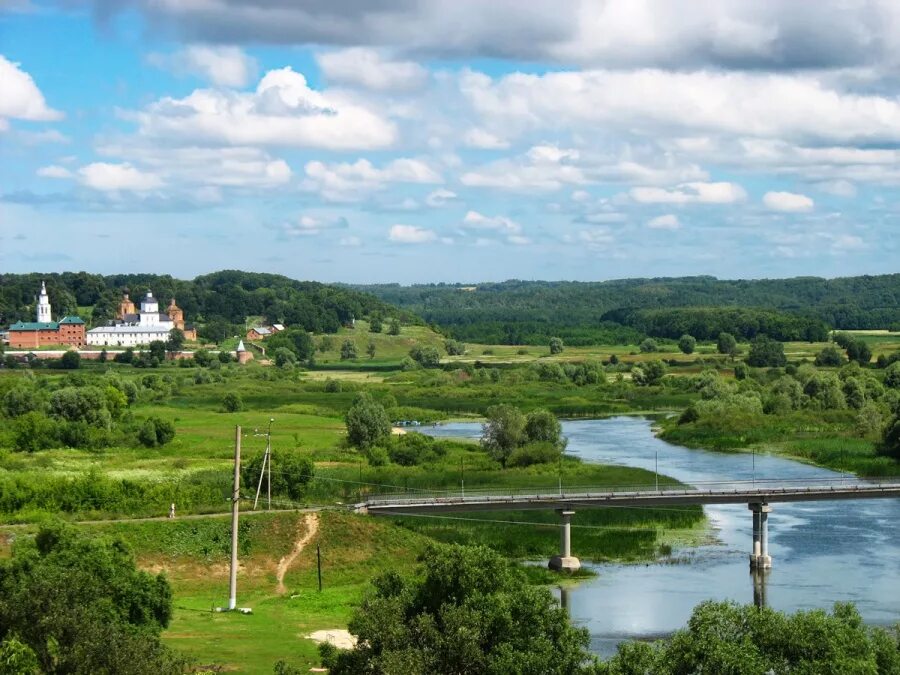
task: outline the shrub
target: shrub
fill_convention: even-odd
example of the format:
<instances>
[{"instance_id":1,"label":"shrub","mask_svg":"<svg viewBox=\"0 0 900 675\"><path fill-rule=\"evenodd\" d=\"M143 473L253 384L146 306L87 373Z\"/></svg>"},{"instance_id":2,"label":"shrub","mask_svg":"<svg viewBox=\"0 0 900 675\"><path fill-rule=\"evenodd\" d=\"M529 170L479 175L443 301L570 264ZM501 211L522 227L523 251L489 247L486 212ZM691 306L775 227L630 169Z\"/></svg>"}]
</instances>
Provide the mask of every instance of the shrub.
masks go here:
<instances>
[{"instance_id":1,"label":"shrub","mask_svg":"<svg viewBox=\"0 0 900 675\"><path fill-rule=\"evenodd\" d=\"M509 467L525 467L538 464L545 464L557 462L561 456L562 452L558 445L550 442L540 441L536 442L530 442L513 450L508 457L506 464Z\"/></svg>"},{"instance_id":2,"label":"shrub","mask_svg":"<svg viewBox=\"0 0 900 675\"><path fill-rule=\"evenodd\" d=\"M416 346L408 353L411 358L425 368L434 368L440 366L440 355L437 349L431 346Z\"/></svg>"},{"instance_id":3,"label":"shrub","mask_svg":"<svg viewBox=\"0 0 900 675\"><path fill-rule=\"evenodd\" d=\"M342 385L340 380L329 378L326 380L323 388L326 393L340 393L342 390Z\"/></svg>"},{"instance_id":4,"label":"shrub","mask_svg":"<svg viewBox=\"0 0 900 675\"><path fill-rule=\"evenodd\" d=\"M639 346L641 353L651 353L659 351L659 347L655 340L648 338L641 342Z\"/></svg>"},{"instance_id":5,"label":"shrub","mask_svg":"<svg viewBox=\"0 0 900 675\"><path fill-rule=\"evenodd\" d=\"M144 421L141 425L137 435L138 441L146 447L155 447L164 445L170 442L176 434L174 425L170 422L157 417L150 417Z\"/></svg>"},{"instance_id":6,"label":"shrub","mask_svg":"<svg viewBox=\"0 0 900 675\"><path fill-rule=\"evenodd\" d=\"M222 403L224 411L232 413L243 410L244 406L241 396L236 392L227 392L223 398Z\"/></svg>"},{"instance_id":7,"label":"shrub","mask_svg":"<svg viewBox=\"0 0 900 675\"><path fill-rule=\"evenodd\" d=\"M78 369L81 364L81 356L76 350L69 350L64 353L60 360L60 367L64 369Z\"/></svg>"},{"instance_id":8,"label":"shrub","mask_svg":"<svg viewBox=\"0 0 900 675\"><path fill-rule=\"evenodd\" d=\"M355 343L349 339L345 339L341 347L340 356L341 360L351 360L357 358L357 351Z\"/></svg>"},{"instance_id":9,"label":"shrub","mask_svg":"<svg viewBox=\"0 0 900 675\"><path fill-rule=\"evenodd\" d=\"M839 350L834 345L829 345L822 349L817 355L815 359L815 365L821 367L836 367L841 365L844 360Z\"/></svg>"},{"instance_id":10,"label":"shrub","mask_svg":"<svg viewBox=\"0 0 900 675\"><path fill-rule=\"evenodd\" d=\"M551 337L549 343L550 353L554 355L562 353L564 350L564 344L562 339L558 337Z\"/></svg>"},{"instance_id":11,"label":"shrub","mask_svg":"<svg viewBox=\"0 0 900 675\"><path fill-rule=\"evenodd\" d=\"M678 345L680 350L685 354L691 354L695 350L696 344L696 339L692 336L688 334L683 334L679 340Z\"/></svg>"}]
</instances>

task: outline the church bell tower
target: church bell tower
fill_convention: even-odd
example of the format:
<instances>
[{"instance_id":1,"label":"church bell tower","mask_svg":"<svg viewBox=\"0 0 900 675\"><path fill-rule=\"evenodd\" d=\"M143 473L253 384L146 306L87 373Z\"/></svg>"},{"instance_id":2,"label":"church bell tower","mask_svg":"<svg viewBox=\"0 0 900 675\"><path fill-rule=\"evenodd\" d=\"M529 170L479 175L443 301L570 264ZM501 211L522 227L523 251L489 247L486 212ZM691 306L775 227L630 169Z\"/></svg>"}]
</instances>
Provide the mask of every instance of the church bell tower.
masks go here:
<instances>
[{"instance_id":1,"label":"church bell tower","mask_svg":"<svg viewBox=\"0 0 900 675\"><path fill-rule=\"evenodd\" d=\"M51 308L48 295L46 290L45 283L42 281L41 289L37 304L36 317L37 322L44 323L48 323L52 321L51 316Z\"/></svg>"}]
</instances>

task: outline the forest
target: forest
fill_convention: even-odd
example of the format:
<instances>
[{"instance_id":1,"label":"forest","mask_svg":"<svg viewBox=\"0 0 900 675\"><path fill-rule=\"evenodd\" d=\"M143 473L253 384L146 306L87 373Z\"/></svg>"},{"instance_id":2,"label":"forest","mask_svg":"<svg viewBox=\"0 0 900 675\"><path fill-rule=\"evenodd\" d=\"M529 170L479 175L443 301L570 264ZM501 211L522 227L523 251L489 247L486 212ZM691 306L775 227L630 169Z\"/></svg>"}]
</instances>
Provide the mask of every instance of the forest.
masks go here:
<instances>
[{"instance_id":1,"label":"forest","mask_svg":"<svg viewBox=\"0 0 900 675\"><path fill-rule=\"evenodd\" d=\"M759 332L779 340L820 339L824 329L886 329L900 326L900 274L827 279L812 277L764 280L720 280L709 276L581 282L511 281L484 284L370 285L353 287L373 294L391 304L420 315L426 322L440 326L455 338L473 342L511 344L540 344L556 334L572 345L635 343L640 334L677 339L682 333L713 337L722 330L750 339ZM739 308L752 309L752 313L734 311Z\"/></svg>"},{"instance_id":2,"label":"forest","mask_svg":"<svg viewBox=\"0 0 900 675\"><path fill-rule=\"evenodd\" d=\"M141 274L107 275L67 272L60 274L0 274L0 325L4 326L19 320L32 321L34 298L42 280L46 282L55 315L90 313L84 317L90 325L101 325L114 316L123 292L128 289L135 300L150 288L163 304L174 296L189 322L202 323L201 334L211 340L242 332L246 316L260 316L270 323L281 323L315 332L336 332L338 327L364 315L380 313L384 316L402 316L407 323L414 322L414 317L400 312L371 295L348 288L313 282L297 281L281 275L227 270L196 277L192 280L180 280L168 275Z\"/></svg>"}]
</instances>

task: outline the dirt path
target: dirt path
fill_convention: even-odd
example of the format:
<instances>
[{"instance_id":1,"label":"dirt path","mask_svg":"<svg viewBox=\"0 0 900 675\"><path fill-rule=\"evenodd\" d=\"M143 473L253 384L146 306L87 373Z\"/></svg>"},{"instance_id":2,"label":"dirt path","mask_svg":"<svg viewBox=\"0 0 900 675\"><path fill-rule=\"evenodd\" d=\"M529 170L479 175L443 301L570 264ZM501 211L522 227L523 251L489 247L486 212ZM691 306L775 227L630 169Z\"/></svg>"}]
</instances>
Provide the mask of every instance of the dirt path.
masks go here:
<instances>
[{"instance_id":1,"label":"dirt path","mask_svg":"<svg viewBox=\"0 0 900 675\"><path fill-rule=\"evenodd\" d=\"M292 551L281 559L278 564L276 574L277 584L276 593L280 595L285 594L287 589L284 584L284 578L290 566L305 547L318 532L319 520L317 513L309 513L304 517L305 532L301 538L296 541Z\"/></svg>"}]
</instances>

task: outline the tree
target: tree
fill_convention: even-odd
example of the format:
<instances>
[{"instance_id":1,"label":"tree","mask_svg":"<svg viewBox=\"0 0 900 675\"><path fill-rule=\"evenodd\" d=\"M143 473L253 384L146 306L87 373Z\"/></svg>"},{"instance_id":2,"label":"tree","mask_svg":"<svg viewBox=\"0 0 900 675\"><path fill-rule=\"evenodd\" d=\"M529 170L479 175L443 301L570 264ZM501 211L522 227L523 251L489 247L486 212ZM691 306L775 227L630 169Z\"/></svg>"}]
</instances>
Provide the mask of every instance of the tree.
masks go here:
<instances>
[{"instance_id":1,"label":"tree","mask_svg":"<svg viewBox=\"0 0 900 675\"><path fill-rule=\"evenodd\" d=\"M549 342L549 346L550 352L553 355L562 353L564 349L564 344L562 338L556 337L551 337Z\"/></svg>"},{"instance_id":2,"label":"tree","mask_svg":"<svg viewBox=\"0 0 900 675\"><path fill-rule=\"evenodd\" d=\"M900 362L896 362L885 368L884 381L884 386L894 389L900 389Z\"/></svg>"},{"instance_id":3,"label":"tree","mask_svg":"<svg viewBox=\"0 0 900 675\"><path fill-rule=\"evenodd\" d=\"M0 563L0 653L8 654L16 641L24 645L34 654L42 673L121 673L125 674L182 673L185 663L159 641L160 631L168 626L172 612L172 593L163 573L155 576L138 570L127 546L120 540L79 536L70 526L56 524L42 528L34 539L22 537L17 541L11 558ZM27 658L27 651L16 648L21 658Z\"/></svg>"},{"instance_id":4,"label":"tree","mask_svg":"<svg viewBox=\"0 0 900 675\"><path fill-rule=\"evenodd\" d=\"M694 352L696 345L696 339L692 336L688 334L683 334L679 340L678 345L680 350L685 354L690 354Z\"/></svg>"},{"instance_id":5,"label":"tree","mask_svg":"<svg viewBox=\"0 0 900 675\"><path fill-rule=\"evenodd\" d=\"M561 450L565 447L565 440L562 436L562 430L561 425L557 417L551 412L545 409L540 409L529 412L526 416L524 434L526 442L544 442L549 443Z\"/></svg>"},{"instance_id":6,"label":"tree","mask_svg":"<svg viewBox=\"0 0 900 675\"><path fill-rule=\"evenodd\" d=\"M481 443L491 457L505 467L507 460L514 449L523 444L526 439L525 427L526 419L522 412L516 407L506 404L500 404L487 408L487 420L482 426L482 432Z\"/></svg>"},{"instance_id":7,"label":"tree","mask_svg":"<svg viewBox=\"0 0 900 675\"><path fill-rule=\"evenodd\" d=\"M81 356L76 350L69 350L64 353L60 360L60 366L64 369L79 369L81 362Z\"/></svg>"},{"instance_id":8,"label":"tree","mask_svg":"<svg viewBox=\"0 0 900 675\"><path fill-rule=\"evenodd\" d=\"M449 356L457 356L464 355L466 350L466 345L460 341L451 339L445 341L445 350Z\"/></svg>"},{"instance_id":9,"label":"tree","mask_svg":"<svg viewBox=\"0 0 900 675\"><path fill-rule=\"evenodd\" d=\"M727 355L733 357L738 354L738 349L735 337L731 333L723 332L719 334L717 341L717 349L718 353Z\"/></svg>"},{"instance_id":10,"label":"tree","mask_svg":"<svg viewBox=\"0 0 900 675\"><path fill-rule=\"evenodd\" d=\"M181 351L185 342L185 335L183 331L177 328L173 328L169 333L166 343L166 350L171 353L176 353Z\"/></svg>"},{"instance_id":11,"label":"tree","mask_svg":"<svg viewBox=\"0 0 900 675\"><path fill-rule=\"evenodd\" d=\"M853 605L836 603L831 615L821 610L802 611L789 616L769 608L758 608L752 605L740 606L734 603L706 601L695 608L686 628L678 631L670 638L653 644L630 642L621 643L615 656L598 669L598 674L623 675L634 673L653 673L661 675L688 673L893 673L900 671L900 653L897 635L880 628L868 628Z\"/></svg>"},{"instance_id":12,"label":"tree","mask_svg":"<svg viewBox=\"0 0 900 675\"><path fill-rule=\"evenodd\" d=\"M656 360L643 363L639 366L632 368L632 379L637 386L652 386L658 384L666 373L666 365L661 361Z\"/></svg>"},{"instance_id":13,"label":"tree","mask_svg":"<svg viewBox=\"0 0 900 675\"><path fill-rule=\"evenodd\" d=\"M244 406L240 394L236 392L227 392L224 396L222 401L223 409L227 412L237 412L242 411Z\"/></svg>"},{"instance_id":14,"label":"tree","mask_svg":"<svg viewBox=\"0 0 900 675\"><path fill-rule=\"evenodd\" d=\"M297 358L294 352L290 349L286 347L278 347L273 353L275 365L280 368L289 368L295 366L297 363Z\"/></svg>"},{"instance_id":15,"label":"tree","mask_svg":"<svg viewBox=\"0 0 900 675\"><path fill-rule=\"evenodd\" d=\"M868 344L861 340L859 340L850 342L846 349L847 356L850 361L854 361L862 365L867 365L871 361L872 355L872 351Z\"/></svg>"},{"instance_id":16,"label":"tree","mask_svg":"<svg viewBox=\"0 0 900 675\"><path fill-rule=\"evenodd\" d=\"M106 349L105 348L100 351L100 353L98 359L99 364L100 363L106 363L108 359L108 353Z\"/></svg>"},{"instance_id":17,"label":"tree","mask_svg":"<svg viewBox=\"0 0 900 675\"><path fill-rule=\"evenodd\" d=\"M783 367L787 362L784 352L784 347L782 343L771 339L767 336L762 334L757 336L751 341L750 350L747 359L748 365L755 367Z\"/></svg>"},{"instance_id":18,"label":"tree","mask_svg":"<svg viewBox=\"0 0 900 675\"><path fill-rule=\"evenodd\" d=\"M839 350L833 345L828 345L819 352L815 359L815 365L819 367L837 367L843 364L844 359Z\"/></svg>"},{"instance_id":19,"label":"tree","mask_svg":"<svg viewBox=\"0 0 900 675\"><path fill-rule=\"evenodd\" d=\"M431 545L422 556L417 575L406 578L391 570L373 580L373 590L351 617L348 629L359 638L353 650L341 651L326 647L322 651L323 663L333 675L356 675L360 673L468 673L475 675L494 673L515 673L523 675L576 675L591 672L594 666L587 651L589 641L587 629L575 627L545 587L528 584L523 573L495 552L483 547Z\"/></svg>"},{"instance_id":20,"label":"tree","mask_svg":"<svg viewBox=\"0 0 900 675\"><path fill-rule=\"evenodd\" d=\"M397 336L400 335L401 329L401 325L399 320L395 318L392 318L389 325L388 333L393 336Z\"/></svg>"},{"instance_id":21,"label":"tree","mask_svg":"<svg viewBox=\"0 0 900 675\"><path fill-rule=\"evenodd\" d=\"M370 339L368 342L366 352L370 359L374 357L376 353L376 349L377 349L375 341Z\"/></svg>"},{"instance_id":22,"label":"tree","mask_svg":"<svg viewBox=\"0 0 900 675\"><path fill-rule=\"evenodd\" d=\"M154 340L148 344L148 352L151 358L156 359L157 362L161 362L165 360L167 347L165 342L161 340Z\"/></svg>"},{"instance_id":23,"label":"tree","mask_svg":"<svg viewBox=\"0 0 900 675\"><path fill-rule=\"evenodd\" d=\"M355 398L345 417L345 421L349 444L362 449L368 448L390 437L391 429L391 424L384 407L375 401L368 392L360 392Z\"/></svg>"},{"instance_id":24,"label":"tree","mask_svg":"<svg viewBox=\"0 0 900 675\"><path fill-rule=\"evenodd\" d=\"M138 432L138 439L140 443L146 447L156 447L165 445L173 439L176 433L174 425L170 422L157 417L150 417L143 422Z\"/></svg>"},{"instance_id":25,"label":"tree","mask_svg":"<svg viewBox=\"0 0 900 675\"><path fill-rule=\"evenodd\" d=\"M370 332L375 333L382 333L383 327L382 318L380 314L376 313L370 316L369 322L369 326Z\"/></svg>"},{"instance_id":26,"label":"tree","mask_svg":"<svg viewBox=\"0 0 900 675\"><path fill-rule=\"evenodd\" d=\"M422 347L418 345L409 351L409 356L420 365L425 368L434 368L440 366L440 354L436 348L431 346Z\"/></svg>"},{"instance_id":27,"label":"tree","mask_svg":"<svg viewBox=\"0 0 900 675\"><path fill-rule=\"evenodd\" d=\"M659 348L657 342L651 338L646 338L648 339L643 340L639 346L641 353L651 353L659 351Z\"/></svg>"},{"instance_id":28,"label":"tree","mask_svg":"<svg viewBox=\"0 0 900 675\"><path fill-rule=\"evenodd\" d=\"M882 439L882 443L878 450L880 454L900 460L900 413L885 427Z\"/></svg>"},{"instance_id":29,"label":"tree","mask_svg":"<svg viewBox=\"0 0 900 675\"><path fill-rule=\"evenodd\" d=\"M342 343L340 356L341 360L351 360L357 358L357 352L355 343L349 339L345 339L343 343Z\"/></svg>"},{"instance_id":30,"label":"tree","mask_svg":"<svg viewBox=\"0 0 900 675\"><path fill-rule=\"evenodd\" d=\"M271 455L272 467L272 493L286 496L292 500L299 500L303 498L306 487L313 478L315 470L314 464L310 458L298 452L286 451L280 451ZM242 466L241 471L242 481L244 485L252 487L258 485L264 456L262 452L250 458Z\"/></svg>"},{"instance_id":31,"label":"tree","mask_svg":"<svg viewBox=\"0 0 900 675\"><path fill-rule=\"evenodd\" d=\"M746 363L742 361L735 364L734 371L735 379L740 380L738 381L745 380L750 374L750 370Z\"/></svg>"},{"instance_id":32,"label":"tree","mask_svg":"<svg viewBox=\"0 0 900 675\"><path fill-rule=\"evenodd\" d=\"M116 354L113 360L118 363L129 364L133 363L134 357L134 350L132 347L128 347L123 351Z\"/></svg>"},{"instance_id":33,"label":"tree","mask_svg":"<svg viewBox=\"0 0 900 675\"><path fill-rule=\"evenodd\" d=\"M853 341L853 337L849 333L843 332L835 332L832 336L832 340L840 347L846 350Z\"/></svg>"},{"instance_id":34,"label":"tree","mask_svg":"<svg viewBox=\"0 0 900 675\"><path fill-rule=\"evenodd\" d=\"M291 350L299 361L303 361L308 360L315 350L315 346L312 339L306 330L298 329L289 329L277 333L266 340L267 347L270 351L279 348L287 348Z\"/></svg>"}]
</instances>

